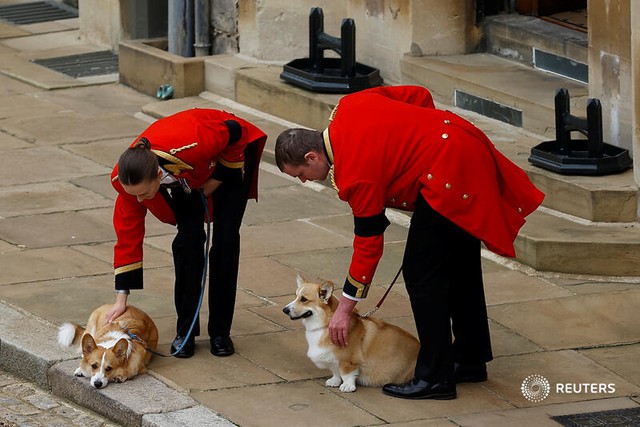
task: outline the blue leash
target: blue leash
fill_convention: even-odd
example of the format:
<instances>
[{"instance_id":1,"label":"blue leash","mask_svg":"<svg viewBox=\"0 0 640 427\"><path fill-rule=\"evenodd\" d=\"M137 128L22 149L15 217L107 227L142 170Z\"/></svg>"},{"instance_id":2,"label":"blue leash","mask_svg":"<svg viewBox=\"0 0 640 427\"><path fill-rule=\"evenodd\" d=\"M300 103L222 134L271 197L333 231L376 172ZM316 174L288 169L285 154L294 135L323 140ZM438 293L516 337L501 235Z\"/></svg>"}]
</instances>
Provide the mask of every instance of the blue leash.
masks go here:
<instances>
[{"instance_id":1,"label":"blue leash","mask_svg":"<svg viewBox=\"0 0 640 427\"><path fill-rule=\"evenodd\" d=\"M201 284L201 291L196 311L188 332L182 343L177 350L169 355L162 354L146 346L143 340L135 334L127 330L128 335L133 339L143 344L148 352L161 357L172 357L179 353L187 342L191 335L195 324L198 318L199 311L200 311L203 299L206 283L207 270L209 258L209 253L211 230L211 221L208 203L203 190L199 190L200 195L204 206L205 216L207 226L204 257L204 263Z\"/></svg>"}]
</instances>

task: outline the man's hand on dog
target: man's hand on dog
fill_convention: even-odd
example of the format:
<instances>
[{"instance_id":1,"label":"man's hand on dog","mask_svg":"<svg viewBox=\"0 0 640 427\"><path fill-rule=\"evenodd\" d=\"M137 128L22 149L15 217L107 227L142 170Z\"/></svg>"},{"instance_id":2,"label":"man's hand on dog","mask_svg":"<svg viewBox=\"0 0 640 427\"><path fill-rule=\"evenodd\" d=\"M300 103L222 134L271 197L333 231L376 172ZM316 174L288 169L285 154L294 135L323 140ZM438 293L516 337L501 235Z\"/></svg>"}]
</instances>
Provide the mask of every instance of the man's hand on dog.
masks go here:
<instances>
[{"instance_id":1,"label":"man's hand on dog","mask_svg":"<svg viewBox=\"0 0 640 427\"><path fill-rule=\"evenodd\" d=\"M342 296L338 306L329 323L329 332L331 340L334 344L340 347L344 347L348 345L348 339L350 319L354 308L357 302L357 301Z\"/></svg>"}]
</instances>

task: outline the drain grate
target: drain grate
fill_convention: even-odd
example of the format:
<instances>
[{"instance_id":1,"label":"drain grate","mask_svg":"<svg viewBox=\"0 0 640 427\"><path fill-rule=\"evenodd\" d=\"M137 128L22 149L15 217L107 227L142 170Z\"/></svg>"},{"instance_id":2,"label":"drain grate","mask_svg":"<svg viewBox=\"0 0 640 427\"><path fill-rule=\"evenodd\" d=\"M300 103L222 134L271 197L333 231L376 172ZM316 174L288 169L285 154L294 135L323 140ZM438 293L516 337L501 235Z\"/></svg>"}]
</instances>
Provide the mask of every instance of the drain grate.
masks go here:
<instances>
[{"instance_id":1,"label":"drain grate","mask_svg":"<svg viewBox=\"0 0 640 427\"><path fill-rule=\"evenodd\" d=\"M558 416L552 417L553 420L566 427L636 427L640 426L640 408L625 409L586 413Z\"/></svg>"},{"instance_id":2,"label":"drain grate","mask_svg":"<svg viewBox=\"0 0 640 427\"><path fill-rule=\"evenodd\" d=\"M91 53L52 58L35 60L32 61L35 63L75 78L118 73L118 56L110 51L100 51Z\"/></svg>"},{"instance_id":3,"label":"drain grate","mask_svg":"<svg viewBox=\"0 0 640 427\"><path fill-rule=\"evenodd\" d=\"M455 89L455 106L478 113L487 117L495 119L519 127L523 127L522 111L503 104Z\"/></svg>"},{"instance_id":4,"label":"drain grate","mask_svg":"<svg viewBox=\"0 0 640 427\"><path fill-rule=\"evenodd\" d=\"M42 1L40 2L13 4L0 6L0 20L6 21L13 24L20 25L31 24L57 20L69 19L78 17L78 13L76 9L66 6L51 2Z\"/></svg>"}]
</instances>

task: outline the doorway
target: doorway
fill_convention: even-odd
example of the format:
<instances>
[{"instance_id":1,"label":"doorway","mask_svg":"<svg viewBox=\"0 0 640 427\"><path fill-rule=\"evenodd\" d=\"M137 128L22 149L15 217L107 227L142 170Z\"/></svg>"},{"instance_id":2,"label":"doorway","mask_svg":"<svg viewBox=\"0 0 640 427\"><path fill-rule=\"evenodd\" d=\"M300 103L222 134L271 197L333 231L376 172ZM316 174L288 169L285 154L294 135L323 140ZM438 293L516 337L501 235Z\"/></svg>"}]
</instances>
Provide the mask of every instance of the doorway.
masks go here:
<instances>
[{"instance_id":1,"label":"doorway","mask_svg":"<svg viewBox=\"0 0 640 427\"><path fill-rule=\"evenodd\" d=\"M578 31L587 33L587 0L565 0L561 1L555 0L476 0L476 16L477 22L482 22L485 17L505 13L515 13L523 15L533 16L547 21L556 24L571 28Z\"/></svg>"}]
</instances>

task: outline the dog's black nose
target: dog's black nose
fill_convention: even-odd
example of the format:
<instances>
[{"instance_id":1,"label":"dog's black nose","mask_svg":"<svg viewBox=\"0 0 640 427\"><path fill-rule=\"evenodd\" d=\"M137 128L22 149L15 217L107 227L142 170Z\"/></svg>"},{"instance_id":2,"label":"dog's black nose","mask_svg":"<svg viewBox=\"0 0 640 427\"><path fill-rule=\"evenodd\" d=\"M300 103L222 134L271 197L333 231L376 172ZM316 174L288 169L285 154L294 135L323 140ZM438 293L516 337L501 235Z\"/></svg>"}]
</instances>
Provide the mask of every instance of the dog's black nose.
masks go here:
<instances>
[{"instance_id":1,"label":"dog's black nose","mask_svg":"<svg viewBox=\"0 0 640 427\"><path fill-rule=\"evenodd\" d=\"M94 383L94 387L97 388L101 388L102 386L102 382L100 380L96 380Z\"/></svg>"},{"instance_id":2,"label":"dog's black nose","mask_svg":"<svg viewBox=\"0 0 640 427\"><path fill-rule=\"evenodd\" d=\"M286 314L289 314L289 310L288 306L285 306L282 311Z\"/></svg>"}]
</instances>

